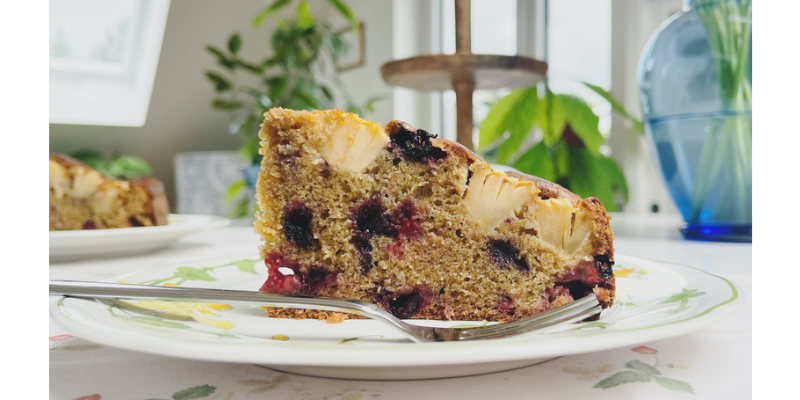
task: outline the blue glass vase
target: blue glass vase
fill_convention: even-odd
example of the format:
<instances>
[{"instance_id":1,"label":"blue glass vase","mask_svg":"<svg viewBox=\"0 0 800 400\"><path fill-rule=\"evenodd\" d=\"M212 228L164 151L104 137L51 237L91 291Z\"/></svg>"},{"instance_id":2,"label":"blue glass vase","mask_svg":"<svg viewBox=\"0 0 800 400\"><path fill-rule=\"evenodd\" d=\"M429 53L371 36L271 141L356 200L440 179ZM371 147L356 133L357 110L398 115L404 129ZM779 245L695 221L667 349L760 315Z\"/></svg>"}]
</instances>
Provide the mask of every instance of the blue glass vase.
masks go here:
<instances>
[{"instance_id":1,"label":"blue glass vase","mask_svg":"<svg viewBox=\"0 0 800 400\"><path fill-rule=\"evenodd\" d=\"M752 124L751 109L752 67L751 1L687 0L682 11L666 21L652 36L640 59L638 79L648 145L668 189L685 222L682 231L686 238L722 241L752 242Z\"/></svg>"},{"instance_id":2,"label":"blue glass vase","mask_svg":"<svg viewBox=\"0 0 800 400\"><path fill-rule=\"evenodd\" d=\"M260 164L251 164L241 168L244 175L247 186L255 193L256 182L257 182L261 166Z\"/></svg>"}]
</instances>

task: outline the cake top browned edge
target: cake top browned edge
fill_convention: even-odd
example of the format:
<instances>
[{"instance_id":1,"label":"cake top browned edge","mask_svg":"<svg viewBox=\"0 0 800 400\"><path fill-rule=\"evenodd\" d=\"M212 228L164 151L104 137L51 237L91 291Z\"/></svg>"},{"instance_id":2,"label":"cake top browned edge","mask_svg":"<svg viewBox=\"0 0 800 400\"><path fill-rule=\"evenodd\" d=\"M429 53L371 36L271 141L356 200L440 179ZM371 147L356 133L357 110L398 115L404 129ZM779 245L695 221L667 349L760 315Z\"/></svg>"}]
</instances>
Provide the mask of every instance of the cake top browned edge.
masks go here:
<instances>
[{"instance_id":1,"label":"cake top browned edge","mask_svg":"<svg viewBox=\"0 0 800 400\"><path fill-rule=\"evenodd\" d=\"M534 183L540 191L539 196L544 199L553 198L565 198L569 200L574 204L581 200L580 196L555 183L536 176L514 171L503 171L509 176L517 179L521 181L530 181ZM480 161L486 162L473 152L461 144L456 142L441 138L435 138L431 140L433 144L442 149L450 152L459 154L468 160L469 164ZM407 123L401 121L393 120L386 124L386 132L390 136L402 129L416 131L416 128Z\"/></svg>"}]
</instances>

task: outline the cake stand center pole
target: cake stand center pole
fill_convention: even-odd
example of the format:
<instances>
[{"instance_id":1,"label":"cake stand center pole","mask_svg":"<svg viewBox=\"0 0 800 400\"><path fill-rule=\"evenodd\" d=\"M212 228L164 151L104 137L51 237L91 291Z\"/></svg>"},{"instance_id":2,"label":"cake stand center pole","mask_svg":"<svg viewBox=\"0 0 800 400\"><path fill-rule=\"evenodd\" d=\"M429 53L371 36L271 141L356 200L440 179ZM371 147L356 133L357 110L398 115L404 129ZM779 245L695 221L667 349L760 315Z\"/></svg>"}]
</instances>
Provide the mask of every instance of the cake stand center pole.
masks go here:
<instances>
[{"instance_id":1,"label":"cake stand center pole","mask_svg":"<svg viewBox=\"0 0 800 400\"><path fill-rule=\"evenodd\" d=\"M470 0L455 0L456 46L456 53L471 54L471 9Z\"/></svg>"},{"instance_id":2,"label":"cake stand center pole","mask_svg":"<svg viewBox=\"0 0 800 400\"><path fill-rule=\"evenodd\" d=\"M473 151L473 92L475 88L474 72L470 66L462 65L461 67L451 71L452 86L456 94L456 114L457 141L469 149ZM456 54L471 54L471 11L470 0L455 0L456 44Z\"/></svg>"}]
</instances>

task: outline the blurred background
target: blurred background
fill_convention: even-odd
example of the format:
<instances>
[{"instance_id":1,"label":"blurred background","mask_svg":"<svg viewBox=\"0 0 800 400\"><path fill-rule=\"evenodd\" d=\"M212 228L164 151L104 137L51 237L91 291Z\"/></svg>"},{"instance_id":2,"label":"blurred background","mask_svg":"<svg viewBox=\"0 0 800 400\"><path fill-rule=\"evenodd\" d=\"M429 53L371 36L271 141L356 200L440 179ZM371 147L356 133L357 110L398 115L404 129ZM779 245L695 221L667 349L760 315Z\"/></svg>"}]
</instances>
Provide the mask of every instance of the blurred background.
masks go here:
<instances>
[{"instance_id":1,"label":"blurred background","mask_svg":"<svg viewBox=\"0 0 800 400\"><path fill-rule=\"evenodd\" d=\"M457 0L317 0L299 1L129 0L110 3L98 0L75 0L68 2L50 1L50 151L67 154L91 153L112 159L128 155L142 158L150 167L149 173L164 181L173 213L246 214L248 194L241 174L253 160L252 137L258 128L249 117L270 106L295 104L295 108L339 108L352 110L382 124L396 118L451 140L457 140L457 102L454 90L423 91L388 83L381 71L385 64L426 54L453 54L457 52ZM612 160L625 180L609 179L613 192L604 189L604 205L618 212L678 214L652 159L641 126L642 117L637 69L648 40L663 22L682 8L682 0L471 0L468 7L471 53L526 57L547 63L546 75L527 86L538 88L536 98L545 99L549 91L561 99L566 119L555 138L591 151L596 158ZM513 148L501 143L514 136L513 120L503 119L503 100L525 85L472 91L473 149L494 163L541 172L556 181L575 184L575 192L594 190L573 178L558 176L558 159L553 159L557 169L533 165L526 152L551 131L546 118L526 127ZM300 57L315 43L323 43L318 59L303 76ZM287 82L297 82L297 75L304 79L296 87L294 99L285 98Z\"/></svg>"}]
</instances>

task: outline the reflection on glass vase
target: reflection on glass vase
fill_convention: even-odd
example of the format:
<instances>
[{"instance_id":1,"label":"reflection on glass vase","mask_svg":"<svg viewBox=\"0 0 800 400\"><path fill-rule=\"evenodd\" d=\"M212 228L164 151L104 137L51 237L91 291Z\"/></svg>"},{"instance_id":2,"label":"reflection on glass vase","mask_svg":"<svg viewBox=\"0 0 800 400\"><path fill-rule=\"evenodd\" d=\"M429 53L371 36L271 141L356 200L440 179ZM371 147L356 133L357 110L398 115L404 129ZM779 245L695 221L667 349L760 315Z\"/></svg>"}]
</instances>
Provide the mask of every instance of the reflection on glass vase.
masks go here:
<instances>
[{"instance_id":1,"label":"reflection on glass vase","mask_svg":"<svg viewBox=\"0 0 800 400\"><path fill-rule=\"evenodd\" d=\"M752 242L752 119L751 115L752 65L751 4L750 0L686 0L683 10L666 21L651 38L642 55L639 67L639 85L648 143L669 191L685 221L682 231L687 238L726 241Z\"/></svg>"}]
</instances>

